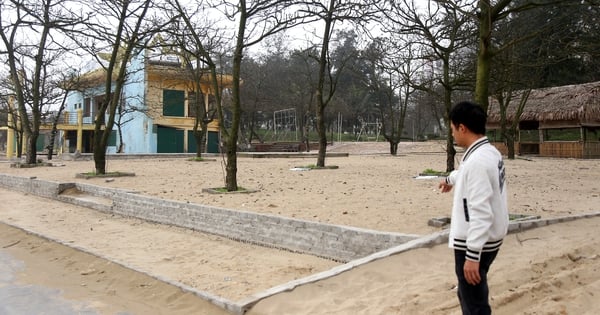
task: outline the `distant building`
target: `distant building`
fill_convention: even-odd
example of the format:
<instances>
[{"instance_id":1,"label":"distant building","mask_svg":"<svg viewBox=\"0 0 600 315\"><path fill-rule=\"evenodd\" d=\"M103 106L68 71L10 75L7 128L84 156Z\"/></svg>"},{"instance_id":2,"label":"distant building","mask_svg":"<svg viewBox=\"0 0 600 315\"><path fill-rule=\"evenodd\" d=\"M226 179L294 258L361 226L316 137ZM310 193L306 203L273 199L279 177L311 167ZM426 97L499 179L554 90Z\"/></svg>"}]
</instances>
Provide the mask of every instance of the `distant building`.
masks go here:
<instances>
[{"instance_id":1,"label":"distant building","mask_svg":"<svg viewBox=\"0 0 600 315\"><path fill-rule=\"evenodd\" d=\"M584 84L563 86L532 90L519 120L515 142L515 153L553 157L586 158L600 158L600 82L593 82ZM501 117L498 102L491 98L488 110L488 129L491 140L495 141L500 150L506 152L506 148L500 137L500 127ZM516 96L507 109L505 117L508 124L515 120L516 107L520 96Z\"/></svg>"},{"instance_id":2,"label":"distant building","mask_svg":"<svg viewBox=\"0 0 600 315\"><path fill-rule=\"evenodd\" d=\"M200 91L196 91L191 69L184 69L178 57L154 55L151 50L145 49L133 57L129 62L121 99L115 120L122 122L120 135L116 123L110 138L107 153L116 153L120 146L123 153L194 153L198 150L193 134L196 109L195 102L197 92L201 93L203 102L199 105L210 111L216 107L213 90L210 83L208 71L202 74L200 80ZM78 91L69 92L66 107L61 116L58 126L58 135L54 143L56 153L71 153L77 151L81 153L93 153L93 138L94 122L101 101L105 98L104 89L106 82L106 72L103 68L83 74L78 84ZM219 153L219 121L215 119L209 123L206 143L203 152ZM40 153L49 145L50 120L46 119L40 130L37 148ZM14 136L8 127L3 127L3 134L6 138L6 147L15 148ZM218 78L221 90L231 87L231 76L223 75ZM8 154L16 151L7 149ZM7 132L13 136L6 137Z\"/></svg>"},{"instance_id":3,"label":"distant building","mask_svg":"<svg viewBox=\"0 0 600 315\"><path fill-rule=\"evenodd\" d=\"M122 133L119 136L116 124L109 141L108 153L115 153L121 144L123 153L191 153L197 150L192 130L195 122L195 90L190 70L183 68L177 57L171 56L153 56L151 50L143 50L129 62L128 73L121 97L120 109L114 121L118 121L121 111ZM69 93L66 110L63 116L65 124L77 124L77 113L80 112L83 125L82 136L78 148L77 130L64 129L64 146L70 153L79 149L82 153L93 151L92 144L94 121L100 103L104 98L104 88L106 73L103 68L83 75L80 84L81 90ZM215 105L208 73L204 73L200 81L201 90L206 110L214 109ZM219 152L218 121L214 120L208 125L206 152ZM224 89L231 85L231 76L223 76L219 79Z\"/></svg>"}]
</instances>

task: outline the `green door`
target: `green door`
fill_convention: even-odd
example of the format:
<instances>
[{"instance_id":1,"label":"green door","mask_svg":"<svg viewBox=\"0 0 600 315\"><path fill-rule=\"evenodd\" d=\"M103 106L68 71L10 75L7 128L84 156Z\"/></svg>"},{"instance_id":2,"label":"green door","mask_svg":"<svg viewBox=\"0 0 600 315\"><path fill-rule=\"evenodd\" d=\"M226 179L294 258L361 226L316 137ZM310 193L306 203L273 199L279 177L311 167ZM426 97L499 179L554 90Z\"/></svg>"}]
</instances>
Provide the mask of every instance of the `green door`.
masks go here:
<instances>
[{"instance_id":1,"label":"green door","mask_svg":"<svg viewBox=\"0 0 600 315\"><path fill-rule=\"evenodd\" d=\"M42 152L46 149L45 147L46 139L46 135L44 134L39 134L37 139L36 142L36 151L38 152Z\"/></svg>"},{"instance_id":2,"label":"green door","mask_svg":"<svg viewBox=\"0 0 600 315\"><path fill-rule=\"evenodd\" d=\"M194 134L192 130L189 130L188 133L188 142L187 140L188 146L188 153L196 153L197 151L196 138L195 140Z\"/></svg>"},{"instance_id":3,"label":"green door","mask_svg":"<svg viewBox=\"0 0 600 315\"><path fill-rule=\"evenodd\" d=\"M219 133L217 132L213 132L209 131L207 137L208 137L207 152L210 153L219 153Z\"/></svg>"},{"instance_id":4,"label":"green door","mask_svg":"<svg viewBox=\"0 0 600 315\"><path fill-rule=\"evenodd\" d=\"M180 130L166 127L158 126L157 131L157 153L184 153L184 130Z\"/></svg>"},{"instance_id":5,"label":"green door","mask_svg":"<svg viewBox=\"0 0 600 315\"><path fill-rule=\"evenodd\" d=\"M219 141L218 132L210 132L210 130L207 134L208 141L207 148L207 153L219 153ZM188 153L196 153L197 147L195 139L193 133L193 131L188 131Z\"/></svg>"}]
</instances>

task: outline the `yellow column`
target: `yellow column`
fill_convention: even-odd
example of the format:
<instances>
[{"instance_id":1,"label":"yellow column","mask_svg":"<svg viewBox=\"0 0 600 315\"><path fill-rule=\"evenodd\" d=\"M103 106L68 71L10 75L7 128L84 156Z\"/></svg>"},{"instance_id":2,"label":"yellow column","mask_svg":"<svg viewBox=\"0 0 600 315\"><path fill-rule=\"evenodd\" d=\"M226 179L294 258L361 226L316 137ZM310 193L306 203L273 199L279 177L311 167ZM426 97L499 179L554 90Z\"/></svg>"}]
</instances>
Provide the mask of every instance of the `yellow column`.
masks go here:
<instances>
[{"instance_id":1,"label":"yellow column","mask_svg":"<svg viewBox=\"0 0 600 315\"><path fill-rule=\"evenodd\" d=\"M27 154L27 144L29 140L28 134L23 131L23 139L21 144L22 144L21 148L22 156ZM23 130L20 123L20 118L18 124L18 129L21 130Z\"/></svg>"},{"instance_id":2,"label":"yellow column","mask_svg":"<svg viewBox=\"0 0 600 315\"><path fill-rule=\"evenodd\" d=\"M203 100L204 102L205 112L208 112L209 104L209 95L210 94L206 93L204 95L204 100Z\"/></svg>"},{"instance_id":3,"label":"yellow column","mask_svg":"<svg viewBox=\"0 0 600 315\"><path fill-rule=\"evenodd\" d=\"M82 109L78 109L77 112L77 141L76 150L80 153L82 153L83 132L83 113Z\"/></svg>"},{"instance_id":4,"label":"yellow column","mask_svg":"<svg viewBox=\"0 0 600 315\"><path fill-rule=\"evenodd\" d=\"M7 140L6 157L9 159L13 157L14 153L14 148L15 144L14 137L15 137L14 133L14 129L12 129L13 123L13 119L12 114L10 110L10 104L9 106L8 123L7 136Z\"/></svg>"},{"instance_id":5,"label":"yellow column","mask_svg":"<svg viewBox=\"0 0 600 315\"><path fill-rule=\"evenodd\" d=\"M21 144L21 155L23 156L27 151L27 147L28 135L25 133L21 123L19 110L16 111L17 115L17 121L15 125L16 125L16 130L18 130L23 134L23 138Z\"/></svg>"}]
</instances>

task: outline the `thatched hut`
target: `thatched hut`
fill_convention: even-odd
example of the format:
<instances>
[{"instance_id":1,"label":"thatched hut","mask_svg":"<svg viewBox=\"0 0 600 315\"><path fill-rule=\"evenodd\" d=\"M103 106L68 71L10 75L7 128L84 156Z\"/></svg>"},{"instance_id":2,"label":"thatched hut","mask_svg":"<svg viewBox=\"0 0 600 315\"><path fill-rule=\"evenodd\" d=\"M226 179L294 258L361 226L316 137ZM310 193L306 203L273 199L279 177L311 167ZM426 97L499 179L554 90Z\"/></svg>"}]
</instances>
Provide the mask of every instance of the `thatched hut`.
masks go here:
<instances>
[{"instance_id":1,"label":"thatched hut","mask_svg":"<svg viewBox=\"0 0 600 315\"><path fill-rule=\"evenodd\" d=\"M572 85L532 90L525 106L518 125L518 134L515 144L515 150L517 154L537 154L541 156L556 157L587 158L600 158L600 81L577 85ZM488 113L488 128L491 140L499 141L499 133L501 117L498 102L491 98ZM516 108L521 95L517 95L506 110L506 119L510 124L515 118ZM506 149L501 142L496 142L497 146L502 150Z\"/></svg>"}]
</instances>

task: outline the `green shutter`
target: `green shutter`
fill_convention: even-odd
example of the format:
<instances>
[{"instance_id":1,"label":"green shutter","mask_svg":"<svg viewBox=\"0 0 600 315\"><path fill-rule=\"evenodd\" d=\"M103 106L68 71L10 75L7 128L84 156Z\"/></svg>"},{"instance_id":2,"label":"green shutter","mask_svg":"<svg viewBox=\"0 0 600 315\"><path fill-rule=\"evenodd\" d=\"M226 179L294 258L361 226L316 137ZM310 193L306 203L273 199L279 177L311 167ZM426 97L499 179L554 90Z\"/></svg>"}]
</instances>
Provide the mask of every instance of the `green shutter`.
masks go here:
<instances>
[{"instance_id":1,"label":"green shutter","mask_svg":"<svg viewBox=\"0 0 600 315\"><path fill-rule=\"evenodd\" d=\"M117 131L113 130L112 130L109 136L107 145L110 146L116 146L117 144Z\"/></svg>"},{"instance_id":2,"label":"green shutter","mask_svg":"<svg viewBox=\"0 0 600 315\"><path fill-rule=\"evenodd\" d=\"M185 109L185 92L178 90L163 90L163 116L184 117Z\"/></svg>"}]
</instances>

